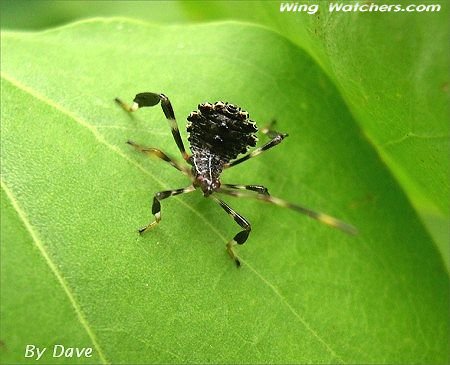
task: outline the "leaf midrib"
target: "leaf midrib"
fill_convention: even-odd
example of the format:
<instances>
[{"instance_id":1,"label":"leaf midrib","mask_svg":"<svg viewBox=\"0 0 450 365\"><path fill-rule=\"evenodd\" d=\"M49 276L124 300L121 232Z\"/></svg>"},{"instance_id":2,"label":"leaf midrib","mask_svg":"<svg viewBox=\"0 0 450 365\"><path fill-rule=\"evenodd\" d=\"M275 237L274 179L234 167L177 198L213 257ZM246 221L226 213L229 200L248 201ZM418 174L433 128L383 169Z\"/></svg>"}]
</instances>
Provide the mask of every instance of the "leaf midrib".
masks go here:
<instances>
[{"instance_id":1,"label":"leaf midrib","mask_svg":"<svg viewBox=\"0 0 450 365\"><path fill-rule=\"evenodd\" d=\"M74 295L70 287L65 280L63 275L52 260L44 245L28 219L27 214L23 211L14 195L8 186L4 181L3 178L0 179L1 187L6 194L18 216L23 223L31 238L34 244L38 249L43 258L61 286L76 314L77 318L91 340L103 364L109 364L109 362L106 358L90 325L82 311L81 307L76 300Z\"/></svg>"}]
</instances>

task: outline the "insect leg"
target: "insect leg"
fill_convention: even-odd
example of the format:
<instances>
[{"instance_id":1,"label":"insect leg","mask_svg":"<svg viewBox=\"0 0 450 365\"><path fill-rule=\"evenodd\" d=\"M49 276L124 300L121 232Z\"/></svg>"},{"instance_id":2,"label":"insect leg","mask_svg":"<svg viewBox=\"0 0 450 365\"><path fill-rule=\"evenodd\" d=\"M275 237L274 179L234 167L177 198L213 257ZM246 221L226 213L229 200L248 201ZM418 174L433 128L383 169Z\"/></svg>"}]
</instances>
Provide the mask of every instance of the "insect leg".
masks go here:
<instances>
[{"instance_id":1,"label":"insect leg","mask_svg":"<svg viewBox=\"0 0 450 365\"><path fill-rule=\"evenodd\" d=\"M267 188L263 186L259 185L250 185L230 184L223 184L220 186L227 188L237 190L248 190L257 192L258 194L269 195L270 195Z\"/></svg>"},{"instance_id":2,"label":"insect leg","mask_svg":"<svg viewBox=\"0 0 450 365\"><path fill-rule=\"evenodd\" d=\"M189 175L189 171L178 163L178 162L174 160L168 156L162 151L158 149L149 147L145 147L135 143L135 142L128 140L127 143L132 146L138 151L143 153L149 156L154 156L163 160L167 162L174 167L187 175Z\"/></svg>"},{"instance_id":3,"label":"insect leg","mask_svg":"<svg viewBox=\"0 0 450 365\"><path fill-rule=\"evenodd\" d=\"M272 138L269 142L247 154L240 158L225 165L224 168L228 168L234 166L243 162L249 159L257 156L267 150L277 145L282 142L284 138L288 137L288 134L276 132L268 129L265 133Z\"/></svg>"},{"instance_id":4,"label":"insect leg","mask_svg":"<svg viewBox=\"0 0 450 365\"><path fill-rule=\"evenodd\" d=\"M239 268L241 264L237 256L234 251L233 247L237 244L241 245L245 243L249 235L251 230L251 226L249 222L243 217L236 212L229 206L221 200L213 196L211 196L235 221L238 224L244 229L237 233L232 240L227 243L227 251L232 259L233 259Z\"/></svg>"},{"instance_id":5,"label":"insect leg","mask_svg":"<svg viewBox=\"0 0 450 365\"><path fill-rule=\"evenodd\" d=\"M278 132L272 128L275 126L276 122L277 121L273 119L271 122L260 130L263 134L267 136L271 139L275 138L278 134L279 135L283 133Z\"/></svg>"},{"instance_id":6,"label":"insect leg","mask_svg":"<svg viewBox=\"0 0 450 365\"><path fill-rule=\"evenodd\" d=\"M308 216L332 227L339 229L344 232L353 235L357 235L358 231L355 227L340 220L328 215L324 213L316 212L308 208L296 204L290 203L286 201L279 198L267 195L259 194L255 195L251 194L247 194L244 192L236 191L232 191L225 189L221 188L216 191L219 193L223 193L231 196L238 197L252 198L264 201L282 207L288 208Z\"/></svg>"},{"instance_id":7,"label":"insect leg","mask_svg":"<svg viewBox=\"0 0 450 365\"><path fill-rule=\"evenodd\" d=\"M152 207L152 213L155 218L155 220L139 230L139 233L142 234L155 226L160 222L161 218L161 206L160 201L169 197L185 193L191 192L195 190L195 186L191 186L179 189L163 191L159 192L154 195Z\"/></svg>"},{"instance_id":8,"label":"insect leg","mask_svg":"<svg viewBox=\"0 0 450 365\"><path fill-rule=\"evenodd\" d=\"M118 97L114 100L125 110L129 112L133 112L143 107L149 107L154 106L161 102L161 106L164 113L171 129L172 134L175 141L184 159L187 161L189 157L185 150L184 146L175 117L175 115L172 106L168 97L163 94L159 94L148 92L144 92L136 95L131 106L128 105L122 101Z\"/></svg>"}]
</instances>

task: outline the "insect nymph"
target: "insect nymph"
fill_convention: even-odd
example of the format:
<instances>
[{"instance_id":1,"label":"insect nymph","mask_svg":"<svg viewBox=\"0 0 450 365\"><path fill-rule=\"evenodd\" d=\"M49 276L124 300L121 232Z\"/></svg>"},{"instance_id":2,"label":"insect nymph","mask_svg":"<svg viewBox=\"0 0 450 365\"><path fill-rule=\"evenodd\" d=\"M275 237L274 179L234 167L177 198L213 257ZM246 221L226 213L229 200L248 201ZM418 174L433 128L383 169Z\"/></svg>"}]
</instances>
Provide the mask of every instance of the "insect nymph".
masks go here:
<instances>
[{"instance_id":1,"label":"insect nymph","mask_svg":"<svg viewBox=\"0 0 450 365\"><path fill-rule=\"evenodd\" d=\"M192 155L187 153L180 135L172 106L166 95L146 92L137 94L131 106L126 104L116 97L115 101L126 111L133 112L143 107L151 107L160 103L163 111L168 121L173 137L182 156L189 166L184 166L160 150L139 145L131 141L126 142L140 152L157 157L167 162L190 178L191 183L188 187L159 192L154 195L152 209L155 220L139 230L141 234L158 224L161 219L161 200L177 195L194 191L200 188L205 197L213 198L231 217L242 228L227 244L227 251L239 268L240 262L233 248L237 244L245 243L251 231L251 225L245 218L236 212L227 204L215 195L224 194L237 197L251 197L300 212L329 225L351 234L356 234L356 228L328 215L316 212L304 207L270 196L266 187L259 185L247 185L225 184L220 182L220 175L223 170L237 165L279 144L287 135L268 128L261 130L271 139L266 144L247 153L250 147L255 147L257 140L256 133L258 129L255 123L249 119L248 113L235 105L223 102L205 103L198 105L198 110L193 112L189 115L187 128ZM244 155L238 159L239 154Z\"/></svg>"}]
</instances>

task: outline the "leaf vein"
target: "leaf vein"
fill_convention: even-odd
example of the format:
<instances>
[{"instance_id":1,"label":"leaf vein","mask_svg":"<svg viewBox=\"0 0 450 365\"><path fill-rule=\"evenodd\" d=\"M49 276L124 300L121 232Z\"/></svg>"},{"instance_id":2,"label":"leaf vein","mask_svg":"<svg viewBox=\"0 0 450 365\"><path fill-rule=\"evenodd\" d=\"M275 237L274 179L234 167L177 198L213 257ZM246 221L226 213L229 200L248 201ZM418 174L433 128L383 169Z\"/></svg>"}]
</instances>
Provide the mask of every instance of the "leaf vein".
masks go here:
<instances>
[{"instance_id":1,"label":"leaf vein","mask_svg":"<svg viewBox=\"0 0 450 365\"><path fill-rule=\"evenodd\" d=\"M299 321L327 350L331 354L341 362L346 363L331 347L308 323L292 306L276 287L272 284L255 269L247 262L240 257L240 261L244 263L261 281L267 285L286 306L289 310Z\"/></svg>"},{"instance_id":2,"label":"leaf vein","mask_svg":"<svg viewBox=\"0 0 450 365\"><path fill-rule=\"evenodd\" d=\"M28 86L24 85L19 81L1 71L0 76L20 89L52 107L71 118L75 122L88 129L94 136L100 142L156 181L160 185L167 188L165 184L141 165L123 153L121 149L114 145L110 144L98 130L98 129L90 124L79 116ZM345 362L323 339L293 307L274 285L272 284L247 262L240 258L259 279L272 290L279 299L286 305L289 310L310 333L325 347L330 354L343 363ZM191 211L203 221L219 237L225 242L229 242L216 227L214 227L205 217L186 202L177 197L173 197Z\"/></svg>"},{"instance_id":3,"label":"leaf vein","mask_svg":"<svg viewBox=\"0 0 450 365\"><path fill-rule=\"evenodd\" d=\"M75 311L77 317L87 333L99 355L100 359L103 364L107 364L109 363L104 354L102 349L99 344L97 339L79 305L75 298L74 294L61 273L51 258L44 245L28 219L27 214L23 211L13 193L1 177L1 187L5 192L18 215L31 237L33 242L38 249L48 266L55 276Z\"/></svg>"}]
</instances>

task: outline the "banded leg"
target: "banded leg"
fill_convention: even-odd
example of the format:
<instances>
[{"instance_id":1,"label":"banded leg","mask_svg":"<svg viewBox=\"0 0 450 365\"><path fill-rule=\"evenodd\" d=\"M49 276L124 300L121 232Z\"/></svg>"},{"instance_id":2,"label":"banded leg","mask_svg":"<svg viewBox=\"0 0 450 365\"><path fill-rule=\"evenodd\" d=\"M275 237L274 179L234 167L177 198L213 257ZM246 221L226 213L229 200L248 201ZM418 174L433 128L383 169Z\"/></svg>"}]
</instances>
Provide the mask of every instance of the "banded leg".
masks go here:
<instances>
[{"instance_id":1,"label":"banded leg","mask_svg":"<svg viewBox=\"0 0 450 365\"><path fill-rule=\"evenodd\" d=\"M241 245L245 243L251 231L251 226L249 222L243 217L236 212L229 206L221 200L213 196L211 196L235 221L238 225L244 229L237 233L232 240L227 243L227 251L232 259L233 259L239 268L241 264L237 256L234 251L233 247L237 244Z\"/></svg>"},{"instance_id":2,"label":"banded leg","mask_svg":"<svg viewBox=\"0 0 450 365\"><path fill-rule=\"evenodd\" d=\"M128 139L127 144L128 144L132 146L138 151L143 153L149 156L154 156L166 162L167 162L178 170L186 174L186 175L190 175L189 174L188 170L183 167L184 166L179 165L177 161L174 160L168 156L162 151L158 149L149 147L145 147L138 144Z\"/></svg>"},{"instance_id":3,"label":"banded leg","mask_svg":"<svg viewBox=\"0 0 450 365\"><path fill-rule=\"evenodd\" d=\"M228 168L234 166L243 162L249 159L257 156L267 150L277 145L282 142L284 138L285 138L289 135L285 133L280 133L275 131L270 128L275 124L274 120L268 127L262 129L261 131L271 139L271 140L262 146L256 149L240 158L225 165L224 168Z\"/></svg>"},{"instance_id":4,"label":"banded leg","mask_svg":"<svg viewBox=\"0 0 450 365\"><path fill-rule=\"evenodd\" d=\"M184 159L187 161L189 157L185 150L184 146L175 117L175 115L172 106L168 97L163 94L159 94L148 92L144 92L136 95L131 106L128 105L122 101L118 97L114 100L125 110L129 112L133 112L143 107L151 107L156 105L161 101L161 106L164 113L171 129L172 134L175 141Z\"/></svg>"},{"instance_id":5,"label":"banded leg","mask_svg":"<svg viewBox=\"0 0 450 365\"><path fill-rule=\"evenodd\" d=\"M264 201L282 207L288 208L308 216L332 227L339 229L344 232L353 235L357 235L358 231L355 227L340 220L328 215L324 213L316 212L308 208L296 204L290 203L286 201L279 198L267 195L259 194L255 195L251 194L247 194L244 192L236 191L232 191L225 188L220 188L217 192L226 194L231 196L238 197L252 198Z\"/></svg>"},{"instance_id":6,"label":"banded leg","mask_svg":"<svg viewBox=\"0 0 450 365\"><path fill-rule=\"evenodd\" d=\"M259 185L249 185L231 184L222 184L223 187L236 190L248 190L257 192L258 194L269 195L270 195L267 188L263 186Z\"/></svg>"},{"instance_id":7,"label":"banded leg","mask_svg":"<svg viewBox=\"0 0 450 365\"><path fill-rule=\"evenodd\" d=\"M195 190L195 186L191 186L179 189L164 191L159 192L154 195L152 207L152 213L155 217L155 221L151 222L143 228L139 229L139 233L142 234L155 226L160 222L161 218L161 206L160 201L169 197L185 193L191 192Z\"/></svg>"}]
</instances>

